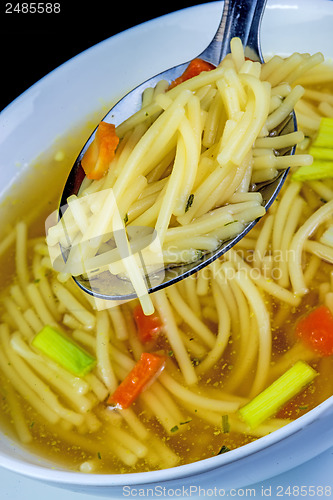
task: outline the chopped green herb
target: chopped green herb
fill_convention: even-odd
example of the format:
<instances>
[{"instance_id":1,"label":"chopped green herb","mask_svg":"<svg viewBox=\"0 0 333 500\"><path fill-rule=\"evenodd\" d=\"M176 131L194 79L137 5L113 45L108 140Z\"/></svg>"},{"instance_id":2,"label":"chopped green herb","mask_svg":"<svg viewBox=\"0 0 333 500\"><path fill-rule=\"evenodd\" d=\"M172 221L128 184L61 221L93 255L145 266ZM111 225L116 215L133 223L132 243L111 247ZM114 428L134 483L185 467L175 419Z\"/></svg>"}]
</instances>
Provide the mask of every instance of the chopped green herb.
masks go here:
<instances>
[{"instance_id":1,"label":"chopped green herb","mask_svg":"<svg viewBox=\"0 0 333 500\"><path fill-rule=\"evenodd\" d=\"M193 203L194 198L194 194L190 194L188 199L187 202L185 210L185 214L187 212L192 205Z\"/></svg>"},{"instance_id":2,"label":"chopped green herb","mask_svg":"<svg viewBox=\"0 0 333 500\"><path fill-rule=\"evenodd\" d=\"M126 223L127 225L128 219L128 214L126 213L123 221L125 225Z\"/></svg>"},{"instance_id":3,"label":"chopped green herb","mask_svg":"<svg viewBox=\"0 0 333 500\"><path fill-rule=\"evenodd\" d=\"M47 325L36 335L32 341L32 345L54 361L75 375L79 376L83 376L93 369L96 363L95 358L88 353L69 338L51 326Z\"/></svg>"},{"instance_id":4,"label":"chopped green herb","mask_svg":"<svg viewBox=\"0 0 333 500\"><path fill-rule=\"evenodd\" d=\"M220 450L217 454L218 455L220 455L230 451L230 450L227 446L223 445Z\"/></svg>"},{"instance_id":5,"label":"chopped green herb","mask_svg":"<svg viewBox=\"0 0 333 500\"><path fill-rule=\"evenodd\" d=\"M229 222L228 222L224 224L224 228L225 227L232 224L236 222L238 222L238 220L234 220Z\"/></svg>"},{"instance_id":6,"label":"chopped green herb","mask_svg":"<svg viewBox=\"0 0 333 500\"><path fill-rule=\"evenodd\" d=\"M101 453L99 452L97 453L98 459L102 460L101 459Z\"/></svg>"},{"instance_id":7,"label":"chopped green herb","mask_svg":"<svg viewBox=\"0 0 333 500\"><path fill-rule=\"evenodd\" d=\"M180 425L184 425L189 423L193 420L191 419L188 420L183 422L180 422Z\"/></svg>"},{"instance_id":8,"label":"chopped green herb","mask_svg":"<svg viewBox=\"0 0 333 500\"><path fill-rule=\"evenodd\" d=\"M173 433L178 431L179 429L180 428L176 425L170 429L171 430L169 431Z\"/></svg>"},{"instance_id":9,"label":"chopped green herb","mask_svg":"<svg viewBox=\"0 0 333 500\"><path fill-rule=\"evenodd\" d=\"M228 433L230 432L230 428L229 419L228 415L223 415L222 418L222 429L224 433Z\"/></svg>"}]
</instances>

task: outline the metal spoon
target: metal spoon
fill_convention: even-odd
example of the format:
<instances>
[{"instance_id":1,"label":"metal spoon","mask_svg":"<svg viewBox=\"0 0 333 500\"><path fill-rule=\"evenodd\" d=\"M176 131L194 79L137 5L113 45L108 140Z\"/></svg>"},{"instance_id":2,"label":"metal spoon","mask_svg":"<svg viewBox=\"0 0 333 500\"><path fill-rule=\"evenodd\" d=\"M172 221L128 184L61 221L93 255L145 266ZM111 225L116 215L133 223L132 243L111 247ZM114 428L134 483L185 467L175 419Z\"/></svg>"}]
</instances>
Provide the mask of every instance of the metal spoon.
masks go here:
<instances>
[{"instance_id":1,"label":"metal spoon","mask_svg":"<svg viewBox=\"0 0 333 500\"><path fill-rule=\"evenodd\" d=\"M240 38L245 48L245 54L253 60L263 62L260 46L260 28L262 17L267 0L225 0L220 24L214 38L205 50L197 56L217 66L228 53L231 39L236 36ZM149 293L159 290L191 275L206 266L225 253L244 237L259 219L247 224L243 231L231 240L222 242L216 250L206 253L199 259L193 262L166 267L161 274L145 277ZM141 108L142 92L149 87L154 87L161 79L172 81L183 73L189 61L165 71L148 80L137 87L118 102L108 113L103 120L118 125ZM104 299L123 300L134 298L136 294L129 279L121 279L104 272L93 278L82 275L73 277L77 284L86 292L96 297ZM62 196L60 207L66 205L67 199L71 194L77 194L83 179L80 161L94 137L95 131L86 143L78 157L68 177ZM268 209L278 194L287 176L289 169L286 169L271 181L257 185L256 190L262 194L264 207ZM297 127L295 116L293 113L280 127L276 134L285 134L295 131ZM295 147L279 152L281 154L294 154Z\"/></svg>"}]
</instances>

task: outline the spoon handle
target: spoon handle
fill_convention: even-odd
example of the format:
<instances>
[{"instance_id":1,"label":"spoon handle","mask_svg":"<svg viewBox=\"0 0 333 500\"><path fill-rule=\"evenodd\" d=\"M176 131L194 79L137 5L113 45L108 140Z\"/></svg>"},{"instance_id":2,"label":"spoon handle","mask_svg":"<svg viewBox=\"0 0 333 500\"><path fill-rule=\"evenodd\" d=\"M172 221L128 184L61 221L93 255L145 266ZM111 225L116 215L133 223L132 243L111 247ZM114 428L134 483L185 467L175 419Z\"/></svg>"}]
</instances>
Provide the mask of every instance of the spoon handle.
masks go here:
<instances>
[{"instance_id":1,"label":"spoon handle","mask_svg":"<svg viewBox=\"0 0 333 500\"><path fill-rule=\"evenodd\" d=\"M264 60L262 55L260 38L261 32L261 26L262 18L264 13L267 0L259 0L256 2L256 6L252 21L247 41L245 48L245 55L250 58L254 60L258 58L262 63Z\"/></svg>"},{"instance_id":2,"label":"spoon handle","mask_svg":"<svg viewBox=\"0 0 333 500\"><path fill-rule=\"evenodd\" d=\"M246 46L249 38L251 42L251 49L256 52L256 60L260 54L259 47L259 31L262 15L266 4L266 0L225 0L221 20L219 26L215 35L208 47L197 57L199 57L217 66L221 61L230 51L230 42L232 38L236 36L240 38L244 46Z\"/></svg>"}]
</instances>

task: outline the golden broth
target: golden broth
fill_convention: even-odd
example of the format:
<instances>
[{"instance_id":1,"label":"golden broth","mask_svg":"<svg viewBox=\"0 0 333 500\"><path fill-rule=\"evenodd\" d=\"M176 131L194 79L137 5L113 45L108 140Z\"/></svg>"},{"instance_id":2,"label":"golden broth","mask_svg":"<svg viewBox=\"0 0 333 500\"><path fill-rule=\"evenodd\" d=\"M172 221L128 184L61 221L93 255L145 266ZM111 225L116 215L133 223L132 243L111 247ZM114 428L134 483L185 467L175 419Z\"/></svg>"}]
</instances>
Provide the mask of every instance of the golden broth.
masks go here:
<instances>
[{"instance_id":1,"label":"golden broth","mask_svg":"<svg viewBox=\"0 0 333 500\"><path fill-rule=\"evenodd\" d=\"M64 429L59 434L59 425L49 425L22 397L17 396L34 442L28 445L31 451L72 470L80 469L82 463L94 461L94 472L107 473L120 473L146 471L160 468L159 462L154 466L142 458L133 466L126 465L114 456L113 452L105 448L105 444L112 438L109 434L108 425L119 425L110 413L108 416L103 402L97 406L94 413L105 412L102 427L96 432L83 434ZM136 402L132 406L146 428L161 439L178 456L173 465L181 465L217 455L223 446L231 450L251 442L258 436L236 432L224 432L222 421L217 425L212 425L191 412L184 412L184 422L180 422L177 431L168 434L140 403ZM312 384L279 412L278 418L294 419L304 414L333 394L333 383L332 378L333 358L316 359L312 364L319 375ZM281 312L280 305L275 302L270 302L273 331L273 361L290 348L295 342L293 329L297 319L310 308L318 304L318 285L322 280L322 276L313 282L311 293L298 308L294 308L287 314ZM215 367L202 377L201 385L212 388L213 393L228 386L228 377L236 357L235 347L231 340L224 357ZM15 436L10 409L8 404L6 386L1 385L0 392L1 424L11 437ZM165 339L161 338L156 348L169 354L172 363L172 349ZM280 314L284 316L279 326L274 327L274 318ZM42 234L43 228L39 223L37 227L33 225L31 229ZM319 275L329 273L329 265L324 265ZM242 385L237 392L240 396L248 390ZM7 273L7 279L16 280L14 276ZM1 380L9 384L5 377L1 374ZM207 325L214 327L211 321L206 321Z\"/></svg>"}]
</instances>

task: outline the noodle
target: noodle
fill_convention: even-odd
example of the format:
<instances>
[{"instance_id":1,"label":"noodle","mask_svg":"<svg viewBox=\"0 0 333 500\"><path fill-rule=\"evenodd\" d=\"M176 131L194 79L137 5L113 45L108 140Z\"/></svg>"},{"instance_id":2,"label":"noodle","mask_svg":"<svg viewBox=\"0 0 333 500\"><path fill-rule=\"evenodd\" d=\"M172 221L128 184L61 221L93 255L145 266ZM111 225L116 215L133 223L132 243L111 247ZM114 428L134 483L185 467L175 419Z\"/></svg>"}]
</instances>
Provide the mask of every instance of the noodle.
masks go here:
<instances>
[{"instance_id":1,"label":"noodle","mask_svg":"<svg viewBox=\"0 0 333 500\"><path fill-rule=\"evenodd\" d=\"M195 405L199 408L204 408L208 410L224 412L232 412L236 410L239 406L239 404L235 402L225 401L209 398L202 396L191 391L187 389L181 385L164 372L160 377L161 383L173 394L180 400L183 401L188 402Z\"/></svg>"},{"instance_id":2,"label":"noodle","mask_svg":"<svg viewBox=\"0 0 333 500\"><path fill-rule=\"evenodd\" d=\"M303 247L307 239L318 225L323 222L333 214L333 201L330 201L317 210L298 230L291 241L290 249L293 253L293 257L289 262L289 271L291 282L296 295L303 295L308 291L304 279L301 261Z\"/></svg>"},{"instance_id":3,"label":"noodle","mask_svg":"<svg viewBox=\"0 0 333 500\"><path fill-rule=\"evenodd\" d=\"M23 222L19 222L16 227L16 265L18 276L19 281L23 289L24 289L29 281L29 272L27 266L26 251L27 253L27 225Z\"/></svg>"},{"instance_id":4,"label":"noodle","mask_svg":"<svg viewBox=\"0 0 333 500\"><path fill-rule=\"evenodd\" d=\"M3 393L7 400L10 409L11 417L13 421L15 429L20 441L25 444L32 442L33 438L26 422L17 396L15 391L12 386L4 381L1 376L1 385Z\"/></svg>"},{"instance_id":5,"label":"noodle","mask_svg":"<svg viewBox=\"0 0 333 500\"><path fill-rule=\"evenodd\" d=\"M102 311L98 313L96 329L96 344L97 366L101 377L109 391L112 392L115 390L118 384L109 358L109 323L107 313L106 311Z\"/></svg>"},{"instance_id":6,"label":"noodle","mask_svg":"<svg viewBox=\"0 0 333 500\"><path fill-rule=\"evenodd\" d=\"M182 343L177 326L175 322L173 314L167 298L164 291L160 291L155 294L155 299L156 307L159 313L165 329L171 347L173 351L174 355L178 362L186 383L190 385L197 382L197 377L190 359L189 358L183 343Z\"/></svg>"},{"instance_id":7,"label":"noodle","mask_svg":"<svg viewBox=\"0 0 333 500\"><path fill-rule=\"evenodd\" d=\"M250 397L252 397L261 391L265 385L267 379L270 361L271 349L271 338L270 321L268 313L260 293L255 286L246 275L246 274L239 271L235 276L240 287L246 296L251 306L256 318L259 341L257 369L253 386L250 393Z\"/></svg>"},{"instance_id":8,"label":"noodle","mask_svg":"<svg viewBox=\"0 0 333 500\"><path fill-rule=\"evenodd\" d=\"M19 309L13 301L8 297L4 299L4 304L10 316L14 323L17 327L27 339L31 339L33 336L33 331L24 317Z\"/></svg>"},{"instance_id":9,"label":"noodle","mask_svg":"<svg viewBox=\"0 0 333 500\"><path fill-rule=\"evenodd\" d=\"M231 214L238 205L230 200L238 190L248 192L252 182L263 182L274 178L280 169L309 164L312 160L309 155L286 156L276 154L275 148L289 148L303 140L303 132L296 132L280 137L269 137L269 133L287 118L304 93L304 87L281 84L284 75L290 82L323 60L319 54L309 58L305 55L295 54L285 60L279 58L265 65L245 59L242 44L238 38L231 42L231 56L222 61L220 66L181 83L170 89L163 83L155 90L145 90L142 109L116 128L120 143L105 178L84 182L78 195L70 196L67 210L58 224L49 228L47 240L58 260L63 258L54 247L60 242L69 252L64 270L75 276L85 273L94 288L100 273L106 272L129 279L147 314L153 312L147 293L145 275L169 264L194 261L204 252L214 250L222 242L237 235L245 227L235 226L232 235L224 231L224 225L233 220L220 219L220 211L227 207ZM152 227L157 232L154 240L138 259L133 259L132 246L136 242L127 236L132 225ZM204 239L189 239L183 252L167 247L174 230L183 242L188 235L188 230L192 229L191 235L204 236L210 231L212 249ZM244 215L237 218L245 225L265 214L261 199L253 210L249 212L244 202ZM124 239L123 252L131 254L120 263L111 260ZM266 149L268 154L258 156L252 146L257 140L259 147ZM211 215L209 224L198 227L199 218ZM150 260L154 260L153 271L150 266ZM155 251L159 256L153 257Z\"/></svg>"},{"instance_id":10,"label":"noodle","mask_svg":"<svg viewBox=\"0 0 333 500\"><path fill-rule=\"evenodd\" d=\"M221 357L225 349L229 339L230 331L230 317L223 296L220 292L216 284L213 282L213 294L217 311L219 315L218 322L219 320L218 332L215 344L203 361L200 364L197 369L197 373L203 373L216 364Z\"/></svg>"},{"instance_id":11,"label":"noodle","mask_svg":"<svg viewBox=\"0 0 333 500\"><path fill-rule=\"evenodd\" d=\"M172 305L185 322L190 325L190 326L197 335L208 347L212 347L215 343L215 337L210 330L195 314L192 308L188 306L182 298L176 287L169 287L166 291L168 297Z\"/></svg>"},{"instance_id":12,"label":"noodle","mask_svg":"<svg viewBox=\"0 0 333 500\"><path fill-rule=\"evenodd\" d=\"M52 288L55 295L58 299L61 304L80 322L87 328L92 328L95 324L95 319L94 315L87 310L64 286L54 281L52 284Z\"/></svg>"}]
</instances>

